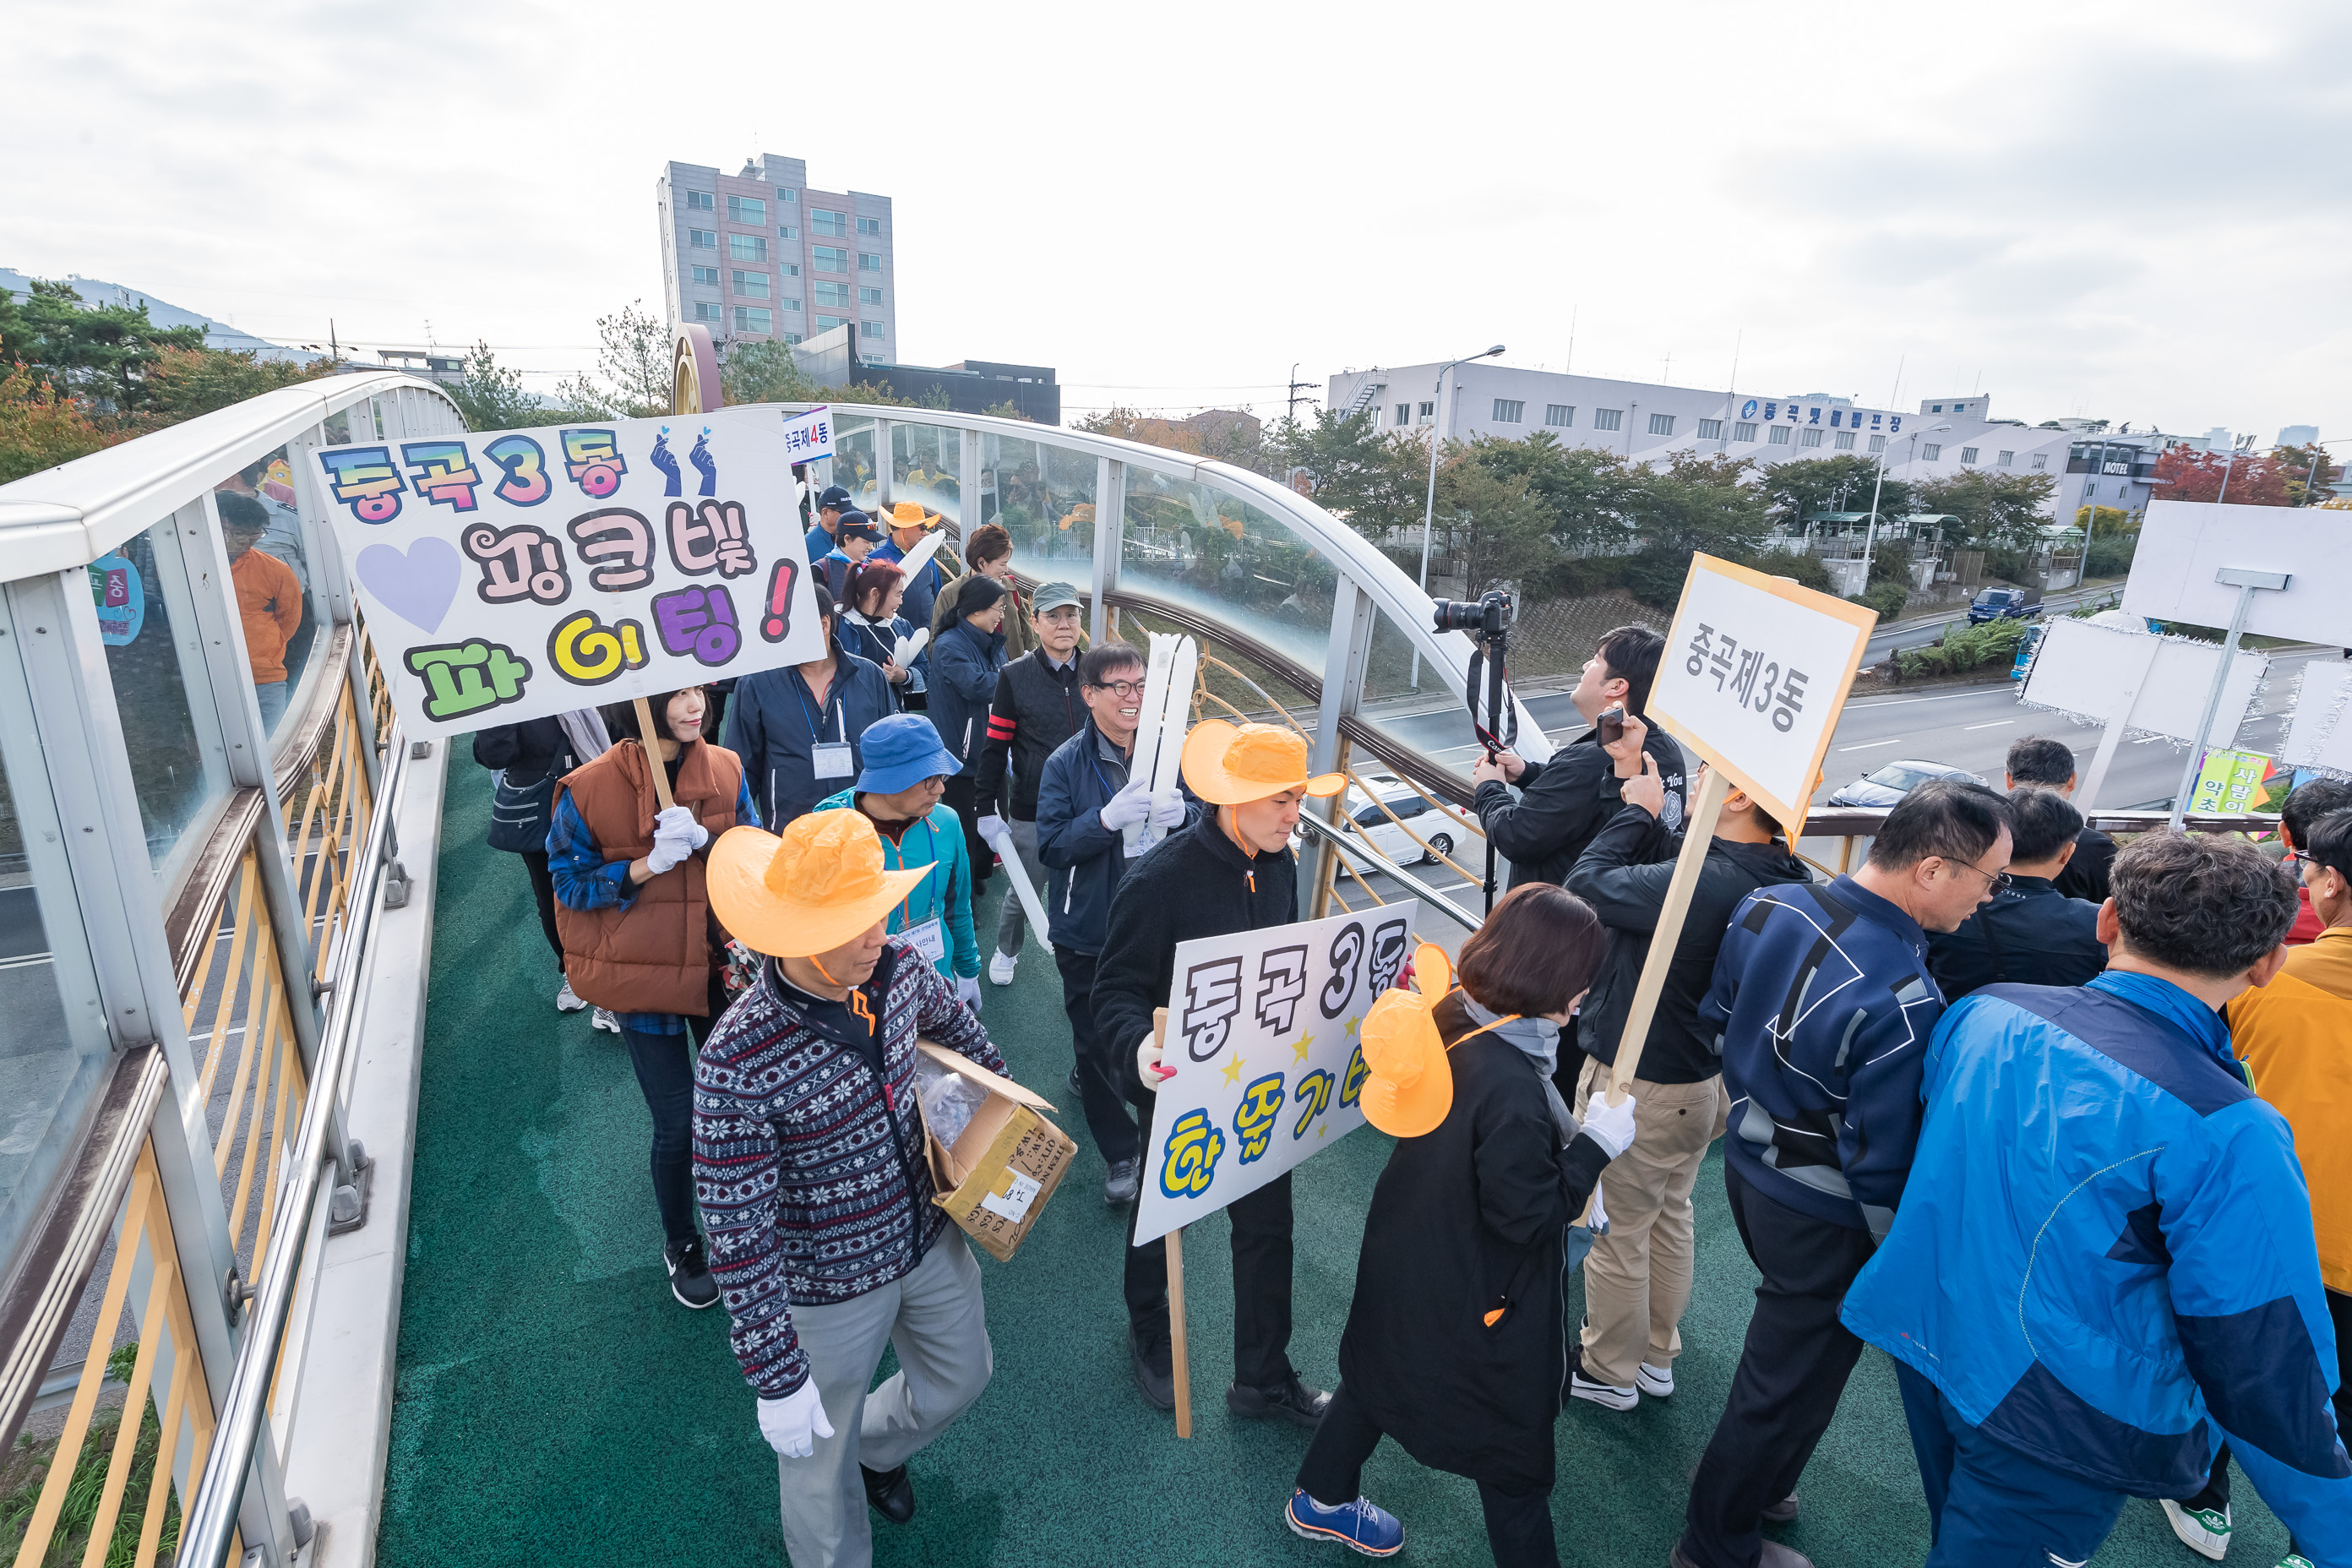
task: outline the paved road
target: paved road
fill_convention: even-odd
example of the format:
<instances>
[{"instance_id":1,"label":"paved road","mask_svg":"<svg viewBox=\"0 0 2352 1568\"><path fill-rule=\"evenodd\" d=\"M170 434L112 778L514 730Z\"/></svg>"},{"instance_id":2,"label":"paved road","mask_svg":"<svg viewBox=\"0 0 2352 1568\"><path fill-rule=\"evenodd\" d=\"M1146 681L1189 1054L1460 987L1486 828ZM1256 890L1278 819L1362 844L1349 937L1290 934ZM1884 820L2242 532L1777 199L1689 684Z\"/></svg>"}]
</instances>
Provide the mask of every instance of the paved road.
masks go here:
<instances>
[{"instance_id":1,"label":"paved road","mask_svg":"<svg viewBox=\"0 0 2352 1568\"><path fill-rule=\"evenodd\" d=\"M1875 665L1898 648L1924 647L1939 640L1948 624L1966 621L1967 605L1956 603L1949 615L1901 623L1875 630L1866 645L1864 665ZM2048 595L2044 601L2046 615L2063 614L2078 606L2087 597L2106 606L2120 596L2120 582L2058 592Z\"/></svg>"}]
</instances>

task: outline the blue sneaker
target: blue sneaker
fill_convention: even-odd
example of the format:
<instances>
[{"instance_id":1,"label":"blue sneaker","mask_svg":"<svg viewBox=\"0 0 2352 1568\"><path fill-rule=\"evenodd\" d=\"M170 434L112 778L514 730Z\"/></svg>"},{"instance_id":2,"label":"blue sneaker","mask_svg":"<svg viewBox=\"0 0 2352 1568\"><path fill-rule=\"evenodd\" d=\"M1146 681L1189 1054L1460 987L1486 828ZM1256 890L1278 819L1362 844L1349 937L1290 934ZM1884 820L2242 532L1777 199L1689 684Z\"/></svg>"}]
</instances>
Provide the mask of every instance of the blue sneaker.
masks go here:
<instances>
[{"instance_id":1,"label":"blue sneaker","mask_svg":"<svg viewBox=\"0 0 2352 1568\"><path fill-rule=\"evenodd\" d=\"M1286 1519L1293 1533L1310 1540L1338 1542L1359 1552L1376 1557L1388 1557L1401 1551L1404 1534L1397 1519L1362 1497L1339 1507L1325 1507L1297 1489L1286 1510Z\"/></svg>"}]
</instances>

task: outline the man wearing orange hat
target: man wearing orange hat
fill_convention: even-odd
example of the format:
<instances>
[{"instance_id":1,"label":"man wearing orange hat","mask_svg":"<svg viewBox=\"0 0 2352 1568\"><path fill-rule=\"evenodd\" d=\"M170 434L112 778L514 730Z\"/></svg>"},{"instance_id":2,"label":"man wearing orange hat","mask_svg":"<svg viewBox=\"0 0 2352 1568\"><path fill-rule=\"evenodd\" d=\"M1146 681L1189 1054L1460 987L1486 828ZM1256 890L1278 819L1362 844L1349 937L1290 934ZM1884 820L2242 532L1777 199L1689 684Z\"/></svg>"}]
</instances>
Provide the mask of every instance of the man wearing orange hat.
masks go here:
<instances>
[{"instance_id":1,"label":"man wearing orange hat","mask_svg":"<svg viewBox=\"0 0 2352 1568\"><path fill-rule=\"evenodd\" d=\"M943 524L942 514L926 511L918 503L900 501L877 518L888 531L888 540L876 548L870 559L901 562L922 542L927 534ZM929 626L937 598L948 579L935 552L907 580L900 612L914 627Z\"/></svg>"},{"instance_id":2,"label":"man wearing orange hat","mask_svg":"<svg viewBox=\"0 0 2352 1568\"><path fill-rule=\"evenodd\" d=\"M709 854L709 905L727 929L769 961L704 1043L696 1075L694 1146L697 1189L740 1365L757 1394L760 1428L778 1453L783 1537L794 1568L860 1568L872 1561L868 1505L901 1523L915 1510L907 1463L976 1399L992 1375L980 1276L966 1242L936 1204L917 1090L915 1042L919 1034L1001 1075L1005 1066L972 1012L917 946L887 931L890 914L935 868L887 869L875 825L858 811L824 811L790 821L781 837L741 827L722 836ZM899 1370L867 1392L886 1344L896 1348Z\"/></svg>"},{"instance_id":3,"label":"man wearing orange hat","mask_svg":"<svg viewBox=\"0 0 2352 1568\"><path fill-rule=\"evenodd\" d=\"M1205 721L1194 726L1183 744L1181 775L1195 795L1215 809L1172 833L1127 871L1113 898L1093 991L1096 1020L1103 1047L1112 1059L1133 1064L1151 1042L1153 1010L1170 1001L1176 946L1188 940L1295 923L1298 917L1296 859L1287 844L1306 799L1339 794L1343 775L1309 776L1307 742L1294 731L1275 726ZM1227 1393L1228 1410L1245 1418L1278 1417L1311 1428L1328 1405L1329 1394L1304 1385L1286 1354L1291 1326L1292 1205L1290 1177L1286 1173L1229 1205L1234 1289L1234 1379ZM1165 1411L1174 1408L1173 1375L1162 1240L1135 1246L1131 1214L1125 1276L1132 1374L1148 1402ZM1144 1075L1130 1068L1128 1091L1149 1123Z\"/></svg>"}]
</instances>

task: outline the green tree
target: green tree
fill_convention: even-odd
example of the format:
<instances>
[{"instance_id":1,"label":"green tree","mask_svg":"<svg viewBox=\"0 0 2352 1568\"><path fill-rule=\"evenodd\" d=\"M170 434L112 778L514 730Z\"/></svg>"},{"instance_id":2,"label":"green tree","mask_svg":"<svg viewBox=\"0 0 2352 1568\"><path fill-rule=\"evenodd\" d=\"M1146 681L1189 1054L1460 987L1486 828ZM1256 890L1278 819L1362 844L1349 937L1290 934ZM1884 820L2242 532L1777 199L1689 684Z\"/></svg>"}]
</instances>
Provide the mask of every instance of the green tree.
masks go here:
<instances>
[{"instance_id":1,"label":"green tree","mask_svg":"<svg viewBox=\"0 0 2352 1568\"><path fill-rule=\"evenodd\" d=\"M2334 499L2331 485L2344 475L2344 464L2330 459L2318 446L2307 444L2301 447L2278 447L2270 454L2271 461L2282 474L2289 506L2318 505Z\"/></svg>"},{"instance_id":2,"label":"green tree","mask_svg":"<svg viewBox=\"0 0 2352 1568\"><path fill-rule=\"evenodd\" d=\"M142 377L142 389L152 410L168 421L193 418L269 392L333 374L337 363L322 357L305 363L288 359L262 361L256 351L227 351L167 346L161 349Z\"/></svg>"},{"instance_id":3,"label":"green tree","mask_svg":"<svg viewBox=\"0 0 2352 1568\"><path fill-rule=\"evenodd\" d=\"M141 423L111 417L94 417L84 401L64 394L21 363L11 363L0 374L0 484L20 479L130 438L141 432Z\"/></svg>"},{"instance_id":4,"label":"green tree","mask_svg":"<svg viewBox=\"0 0 2352 1568\"><path fill-rule=\"evenodd\" d=\"M1481 463L1458 458L1441 468L1436 519L1467 595L1473 598L1506 582L1542 582L1560 552L1552 536L1553 512L1536 493L1527 474L1505 474Z\"/></svg>"},{"instance_id":5,"label":"green tree","mask_svg":"<svg viewBox=\"0 0 2352 1568\"><path fill-rule=\"evenodd\" d=\"M730 405L769 403L798 403L821 401L820 389L801 367L787 344L774 339L738 343L730 349L720 374L724 392Z\"/></svg>"},{"instance_id":6,"label":"green tree","mask_svg":"<svg viewBox=\"0 0 2352 1568\"><path fill-rule=\"evenodd\" d=\"M1650 470L1607 451L1562 446L1553 433L1545 429L1519 441L1479 437L1462 451L1466 460L1502 477L1525 477L1531 496L1549 513L1549 533L1563 549L1612 552L1622 549Z\"/></svg>"},{"instance_id":7,"label":"green tree","mask_svg":"<svg viewBox=\"0 0 2352 1568\"><path fill-rule=\"evenodd\" d=\"M1326 409L1313 411L1308 420L1277 423L1266 445L1284 470L1303 475L1317 503L1342 517L1367 537L1379 542L1390 529L1418 526L1423 518L1429 450L1425 435L1380 434L1372 411L1350 415Z\"/></svg>"},{"instance_id":8,"label":"green tree","mask_svg":"<svg viewBox=\"0 0 2352 1568\"><path fill-rule=\"evenodd\" d=\"M1763 470L1762 489L1780 526L1800 528L1807 517L1832 511L1869 512L1878 477L1877 459L1859 454L1785 461ZM1882 519L1903 516L1919 509L1913 505L1913 486L1890 475L1879 495L1878 508Z\"/></svg>"},{"instance_id":9,"label":"green tree","mask_svg":"<svg viewBox=\"0 0 2352 1568\"><path fill-rule=\"evenodd\" d=\"M37 378L68 395L96 401L101 412L135 412L150 403L144 377L166 348L203 350L205 332L202 327L163 328L152 321L146 303L89 306L67 281L33 279L21 303L12 290L0 290L0 363L22 362Z\"/></svg>"},{"instance_id":10,"label":"green tree","mask_svg":"<svg viewBox=\"0 0 2352 1568\"><path fill-rule=\"evenodd\" d=\"M666 323L644 311L642 299L610 315L597 318L600 343L594 381L584 374L558 384L557 398L568 406L600 418L637 418L665 415L670 411L673 389L672 337Z\"/></svg>"},{"instance_id":11,"label":"green tree","mask_svg":"<svg viewBox=\"0 0 2352 1568\"><path fill-rule=\"evenodd\" d=\"M520 371L499 365L486 342L479 342L465 357L463 379L445 388L464 415L469 428L475 432L541 426L562 421L565 410L548 407L539 397L524 390Z\"/></svg>"},{"instance_id":12,"label":"green tree","mask_svg":"<svg viewBox=\"0 0 2352 1568\"><path fill-rule=\"evenodd\" d=\"M1948 542L1986 550L2021 551L2035 543L2049 521L2044 509L2049 505L2057 480L2050 474L1965 469L1948 478L1927 480L1913 487L1911 510L1917 512L1951 514L1960 522L1947 533Z\"/></svg>"}]
</instances>

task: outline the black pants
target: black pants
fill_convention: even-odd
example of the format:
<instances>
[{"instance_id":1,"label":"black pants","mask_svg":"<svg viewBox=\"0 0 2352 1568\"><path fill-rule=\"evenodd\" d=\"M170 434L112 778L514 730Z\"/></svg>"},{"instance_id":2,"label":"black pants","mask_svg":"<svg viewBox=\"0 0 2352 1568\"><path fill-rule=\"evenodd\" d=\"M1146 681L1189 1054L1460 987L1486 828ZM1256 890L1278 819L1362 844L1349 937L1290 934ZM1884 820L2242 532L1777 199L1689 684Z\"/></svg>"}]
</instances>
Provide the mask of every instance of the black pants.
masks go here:
<instances>
[{"instance_id":1,"label":"black pants","mask_svg":"<svg viewBox=\"0 0 2352 1568\"><path fill-rule=\"evenodd\" d=\"M1361 1494L1360 1468L1384 1435L1342 1385L1332 1394L1295 1481L1317 1502L1328 1507L1343 1506ZM1556 1568L1559 1563L1549 1501L1550 1488L1513 1492L1482 1480L1477 1483L1492 1554L1498 1568Z\"/></svg>"},{"instance_id":2,"label":"black pants","mask_svg":"<svg viewBox=\"0 0 2352 1568\"><path fill-rule=\"evenodd\" d=\"M687 1032L656 1035L625 1027L623 1037L652 1120L651 1179L667 1246L681 1247L697 1238L692 1174L692 1099L697 1052L728 1004L722 987L715 977L709 987L708 1016L686 1018Z\"/></svg>"},{"instance_id":3,"label":"black pants","mask_svg":"<svg viewBox=\"0 0 2352 1568\"><path fill-rule=\"evenodd\" d=\"M1726 1182L1730 1206L1746 1250L1763 1276L1728 1401L1694 1479L1680 1550L1701 1568L1753 1568L1761 1553L1761 1510L1793 1493L1804 1466L1829 1425L1863 1345L1838 1320L1841 1300L1872 1252L1867 1232L1811 1217L1763 1194L1727 1164Z\"/></svg>"},{"instance_id":4,"label":"black pants","mask_svg":"<svg viewBox=\"0 0 2352 1568\"><path fill-rule=\"evenodd\" d=\"M1065 1010L1069 1019L1082 1108L1089 1132L1108 1164L1137 1157L1141 1138L1122 1090L1118 1064L1111 1060L1097 1029L1091 1000L1098 956L1056 945L1053 952L1063 984Z\"/></svg>"},{"instance_id":5,"label":"black pants","mask_svg":"<svg viewBox=\"0 0 2352 1568\"><path fill-rule=\"evenodd\" d=\"M950 776L945 785L942 798L957 814L962 824L971 870L971 893L975 910L993 868L995 852L980 837L975 811L975 781L968 769L964 773Z\"/></svg>"},{"instance_id":6,"label":"black pants","mask_svg":"<svg viewBox=\"0 0 2352 1568\"><path fill-rule=\"evenodd\" d=\"M542 849L520 851L530 880L543 931L561 971L564 963L564 953L556 921L556 902L552 885L549 854Z\"/></svg>"},{"instance_id":7,"label":"black pants","mask_svg":"<svg viewBox=\"0 0 2352 1568\"><path fill-rule=\"evenodd\" d=\"M1291 1175L1287 1173L1228 1205L1234 1300L1234 1383L1264 1390L1282 1389L1296 1373L1286 1354L1292 1326L1293 1214ZM1131 1320L1141 1321L1167 1314L1165 1238L1133 1244L1139 1203L1129 1211L1124 1289ZM1143 1179L1152 1179L1148 1162Z\"/></svg>"},{"instance_id":8,"label":"black pants","mask_svg":"<svg viewBox=\"0 0 2352 1568\"><path fill-rule=\"evenodd\" d=\"M2334 1328L2338 1361L2338 1386L2331 1397L2339 1438L2352 1445L2352 1296L2329 1289L2324 1293ZM2206 1488L2194 1498L2182 1500L2182 1506L2190 1510L2225 1511L2231 1504L2230 1450L2225 1443L2217 1451Z\"/></svg>"}]
</instances>

